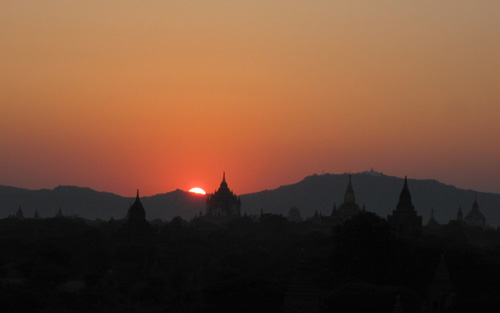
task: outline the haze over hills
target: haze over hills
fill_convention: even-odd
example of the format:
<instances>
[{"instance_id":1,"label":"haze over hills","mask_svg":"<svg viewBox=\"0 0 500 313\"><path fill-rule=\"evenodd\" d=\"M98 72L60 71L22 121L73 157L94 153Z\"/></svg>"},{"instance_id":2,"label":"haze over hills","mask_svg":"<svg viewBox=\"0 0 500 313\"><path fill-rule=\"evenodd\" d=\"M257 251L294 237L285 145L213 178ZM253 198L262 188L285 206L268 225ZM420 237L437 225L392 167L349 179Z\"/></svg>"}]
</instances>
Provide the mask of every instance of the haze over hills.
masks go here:
<instances>
[{"instance_id":1,"label":"haze over hills","mask_svg":"<svg viewBox=\"0 0 500 313\"><path fill-rule=\"evenodd\" d=\"M99 192L91 189L71 186L60 186L53 189L31 190L0 185L0 219L15 214L20 205L26 217L32 217L36 208L41 217L53 217L60 207L65 216L78 216L88 219L121 219L125 217L128 208L135 199L105 192ZM334 201L338 205L342 203L348 179L348 174L324 174L309 176L294 184L283 186L273 190L266 190L255 193L241 195L242 211L248 214L259 214L262 208L263 212L287 215L290 207L297 206L303 217L312 216L316 210L325 215L331 214ZM426 224L433 209L438 222L445 223L455 218L460 205L465 216L470 210L475 196L475 191L461 189L432 180L421 180L409 179L408 183L415 208ZM361 206L365 205L367 210L386 218L396 207L404 179L370 171L351 175L357 203ZM176 216L189 219L204 210L206 197L179 190L141 198L149 220L158 219L169 220ZM486 217L488 225L495 226L500 225L500 194L477 192L477 197L481 211Z\"/></svg>"}]
</instances>

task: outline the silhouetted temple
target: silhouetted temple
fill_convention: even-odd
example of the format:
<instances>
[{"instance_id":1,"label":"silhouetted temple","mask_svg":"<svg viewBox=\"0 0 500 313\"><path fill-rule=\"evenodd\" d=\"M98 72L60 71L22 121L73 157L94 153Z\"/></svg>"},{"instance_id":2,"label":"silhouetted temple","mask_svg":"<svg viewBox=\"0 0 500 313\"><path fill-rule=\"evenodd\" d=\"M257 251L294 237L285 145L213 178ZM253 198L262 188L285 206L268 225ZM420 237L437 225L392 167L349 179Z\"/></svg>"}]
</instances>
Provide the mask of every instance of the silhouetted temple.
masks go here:
<instances>
[{"instance_id":1,"label":"silhouetted temple","mask_svg":"<svg viewBox=\"0 0 500 313\"><path fill-rule=\"evenodd\" d=\"M333 217L337 215L336 214L338 213L336 202L334 202L334 203L331 216Z\"/></svg>"},{"instance_id":2,"label":"silhouetted temple","mask_svg":"<svg viewBox=\"0 0 500 313\"><path fill-rule=\"evenodd\" d=\"M434 214L434 210L431 210L431 217L429 219L428 223L428 227L434 228L439 226L439 224L435 218Z\"/></svg>"},{"instance_id":3,"label":"silhouetted temple","mask_svg":"<svg viewBox=\"0 0 500 313\"><path fill-rule=\"evenodd\" d=\"M405 237L410 237L421 234L422 224L422 217L417 215L412 202L410 193L407 182L407 177L405 177L404 185L400 195L399 202L396 208L397 209L393 211L392 215L388 215L387 220L391 226L398 236Z\"/></svg>"},{"instance_id":4,"label":"silhouetted temple","mask_svg":"<svg viewBox=\"0 0 500 313\"><path fill-rule=\"evenodd\" d=\"M427 308L426 312L438 313L439 312L449 312L450 306L456 303L456 294L454 290L453 285L450 279L447 267L445 262L444 255L442 255L438 266L435 272L434 279L430 285L427 291Z\"/></svg>"},{"instance_id":5,"label":"silhouetted temple","mask_svg":"<svg viewBox=\"0 0 500 313\"><path fill-rule=\"evenodd\" d=\"M156 232L146 220L146 212L140 200L139 191L138 189L135 200L128 210L124 222L121 226L113 235L114 239L117 244L117 253L119 256L112 261L109 279L109 284L114 284L122 286L127 285L132 286L139 289L147 285L147 281L151 265L153 253L152 248L155 242L155 236Z\"/></svg>"},{"instance_id":6,"label":"silhouetted temple","mask_svg":"<svg viewBox=\"0 0 500 313\"><path fill-rule=\"evenodd\" d=\"M125 218L125 222L120 230L116 235L130 244L137 244L144 245L143 240L151 235L151 225L147 222L146 217L146 213L144 208L140 200L139 194L139 190L137 190L137 194L134 203L130 206L128 210Z\"/></svg>"},{"instance_id":7,"label":"silhouetted temple","mask_svg":"<svg viewBox=\"0 0 500 313\"><path fill-rule=\"evenodd\" d=\"M465 223L470 226L478 226L482 227L486 226L486 219L482 213L480 212L479 207L477 200L477 193L475 196L471 211L465 216Z\"/></svg>"},{"instance_id":8,"label":"silhouetted temple","mask_svg":"<svg viewBox=\"0 0 500 313\"><path fill-rule=\"evenodd\" d=\"M142 223L146 222L146 217L145 219L146 214L143 206L140 200L139 195L139 190L137 190L137 193L135 201L129 209L126 217L127 223L132 224Z\"/></svg>"},{"instance_id":9,"label":"silhouetted temple","mask_svg":"<svg viewBox=\"0 0 500 313\"><path fill-rule=\"evenodd\" d=\"M223 174L223 179L218 190L213 193L207 196L206 209L206 215L210 217L239 217L241 214L241 202L239 198L230 190L227 183L225 179L225 171Z\"/></svg>"},{"instance_id":10,"label":"silhouetted temple","mask_svg":"<svg viewBox=\"0 0 500 313\"><path fill-rule=\"evenodd\" d=\"M62 212L61 208L59 208L57 213L55 214L57 215L54 217L59 218L65 217L64 216Z\"/></svg>"},{"instance_id":11,"label":"silhouetted temple","mask_svg":"<svg viewBox=\"0 0 500 313\"><path fill-rule=\"evenodd\" d=\"M23 212L21 208L21 207L20 205L16 214L16 218L20 220L24 220L25 217L24 216Z\"/></svg>"},{"instance_id":12,"label":"silhouetted temple","mask_svg":"<svg viewBox=\"0 0 500 313\"><path fill-rule=\"evenodd\" d=\"M361 212L361 209L355 200L355 196L352 184L351 174L349 174L348 186L345 192L344 198L344 202L337 208L335 203L332 213L332 217L341 221L342 222L357 214Z\"/></svg>"}]
</instances>

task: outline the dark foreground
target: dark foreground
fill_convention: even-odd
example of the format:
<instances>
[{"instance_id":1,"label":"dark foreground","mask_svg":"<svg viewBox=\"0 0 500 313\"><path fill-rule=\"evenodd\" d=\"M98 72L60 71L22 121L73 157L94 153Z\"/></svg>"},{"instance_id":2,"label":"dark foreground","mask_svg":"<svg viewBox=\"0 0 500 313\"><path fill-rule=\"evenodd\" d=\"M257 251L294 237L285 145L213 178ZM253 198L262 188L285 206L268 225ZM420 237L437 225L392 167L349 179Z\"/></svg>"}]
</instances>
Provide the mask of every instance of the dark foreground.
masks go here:
<instances>
[{"instance_id":1,"label":"dark foreground","mask_svg":"<svg viewBox=\"0 0 500 313\"><path fill-rule=\"evenodd\" d=\"M87 221L79 219L61 218L20 220L13 218L0 220L0 303L2 312L286 312L298 307L310 306L319 312L410 312L491 312L500 310L500 231L467 227L452 221L449 225L424 228L424 235L413 238L396 238L385 220L371 213L362 213L337 226L315 220L299 223L291 223L281 216L266 214L254 218L244 217L221 223L199 218L187 223L179 218L167 223L133 225L116 221ZM440 297L442 301L452 300L446 304L430 301L440 284L455 298ZM442 255L445 264L444 273L441 263Z\"/></svg>"}]
</instances>

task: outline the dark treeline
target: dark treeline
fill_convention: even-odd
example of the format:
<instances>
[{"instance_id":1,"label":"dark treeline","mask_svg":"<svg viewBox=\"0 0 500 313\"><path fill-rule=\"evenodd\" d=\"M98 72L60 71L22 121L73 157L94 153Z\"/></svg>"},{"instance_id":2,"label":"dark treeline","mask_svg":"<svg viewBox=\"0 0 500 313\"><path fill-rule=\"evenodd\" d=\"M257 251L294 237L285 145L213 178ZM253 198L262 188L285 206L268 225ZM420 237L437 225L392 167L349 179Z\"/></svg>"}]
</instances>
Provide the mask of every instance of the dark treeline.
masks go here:
<instances>
[{"instance_id":1,"label":"dark treeline","mask_svg":"<svg viewBox=\"0 0 500 313\"><path fill-rule=\"evenodd\" d=\"M398 239L392 232L386 221L372 213L362 212L340 225L330 227L311 221L292 223L280 215L264 214L259 217L239 217L221 224L199 217L189 222L176 218L170 222L135 225L119 221L90 221L62 217L47 219L25 219L7 218L0 221L0 311L9 312L283 312L286 297L300 264L310 283L303 292L317 295L319 312L394 312L398 296L403 312L421 312L440 259L444 253L450 279L457 296L457 302L449 308L448 312L491 312L500 308L500 231L469 227L454 222L430 229L425 227L423 236L410 240Z\"/></svg>"}]
</instances>

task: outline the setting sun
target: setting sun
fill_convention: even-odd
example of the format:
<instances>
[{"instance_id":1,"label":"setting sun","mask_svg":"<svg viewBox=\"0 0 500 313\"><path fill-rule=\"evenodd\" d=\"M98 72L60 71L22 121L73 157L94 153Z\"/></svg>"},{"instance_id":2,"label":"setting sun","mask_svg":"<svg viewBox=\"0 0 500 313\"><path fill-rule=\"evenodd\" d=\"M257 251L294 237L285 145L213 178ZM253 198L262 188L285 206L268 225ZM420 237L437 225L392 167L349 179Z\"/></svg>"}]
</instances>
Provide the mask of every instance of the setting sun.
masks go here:
<instances>
[{"instance_id":1,"label":"setting sun","mask_svg":"<svg viewBox=\"0 0 500 313\"><path fill-rule=\"evenodd\" d=\"M191 188L189 191L189 192L199 194L203 194L203 195L207 193L202 189L197 187L193 187L195 188Z\"/></svg>"}]
</instances>

